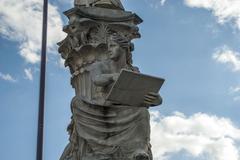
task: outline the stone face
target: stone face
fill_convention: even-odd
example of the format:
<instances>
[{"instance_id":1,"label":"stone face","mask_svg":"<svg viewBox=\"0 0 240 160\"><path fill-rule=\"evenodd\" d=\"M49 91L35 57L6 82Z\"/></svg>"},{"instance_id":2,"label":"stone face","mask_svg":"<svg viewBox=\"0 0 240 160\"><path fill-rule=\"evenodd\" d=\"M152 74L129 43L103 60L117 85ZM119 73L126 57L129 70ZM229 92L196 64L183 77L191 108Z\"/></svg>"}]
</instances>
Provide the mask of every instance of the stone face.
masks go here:
<instances>
[{"instance_id":1,"label":"stone face","mask_svg":"<svg viewBox=\"0 0 240 160\"><path fill-rule=\"evenodd\" d=\"M75 0L75 7L63 13L69 18L69 24L64 27L63 31L67 33L67 37L62 41L58 43L59 47L59 52L65 61L65 66L69 67L71 75L71 84L75 91L76 95L72 100L71 106L72 116L72 120L68 127L68 131L70 136L69 143L66 147L60 159L61 160L152 160L150 140L150 128L148 107L161 104L161 98L158 93L149 93L144 96L143 101L144 106L137 106L125 105L120 102L116 104L106 99L114 83L118 78L120 73L123 69L138 73L138 68L132 65L132 53L134 46L131 40L140 37L138 26L142 21L135 13L124 11L120 1L93 1L83 1Z\"/></svg>"}]
</instances>

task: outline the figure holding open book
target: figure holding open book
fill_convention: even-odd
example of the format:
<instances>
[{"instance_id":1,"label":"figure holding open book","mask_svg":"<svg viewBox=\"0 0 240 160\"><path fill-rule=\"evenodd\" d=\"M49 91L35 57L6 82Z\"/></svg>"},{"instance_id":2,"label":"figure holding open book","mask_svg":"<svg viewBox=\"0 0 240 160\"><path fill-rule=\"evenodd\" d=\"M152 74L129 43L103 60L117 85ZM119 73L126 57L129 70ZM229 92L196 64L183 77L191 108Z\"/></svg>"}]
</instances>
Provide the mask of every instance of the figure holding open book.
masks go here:
<instances>
[{"instance_id":1,"label":"figure holding open book","mask_svg":"<svg viewBox=\"0 0 240 160\"><path fill-rule=\"evenodd\" d=\"M137 68L132 66L131 61L131 55L129 43L123 39L115 36L111 38L108 44L108 49L107 53L109 58L101 61L97 61L85 68L87 72L77 76L76 78L82 76L85 74L89 75L92 80L92 91L91 96L81 93L73 99L72 104L73 122L72 137L72 141L78 141L78 148L80 147L76 154L81 154L90 159L88 160L96 160L100 157L111 160L124 160L128 158L135 160L151 160L152 158L150 143L150 128L148 107L152 106L161 105L162 99L158 93L150 93L146 94L142 102L143 106L132 106L124 104L120 102L116 103L106 100L112 86L117 79L122 69L128 70L137 73L139 72ZM65 160L66 155L63 155L61 160ZM85 86L78 86L81 90ZM69 154L67 150L64 154ZM79 78L80 81L85 78ZM76 135L80 135L77 138Z\"/></svg>"},{"instance_id":2,"label":"figure holding open book","mask_svg":"<svg viewBox=\"0 0 240 160\"><path fill-rule=\"evenodd\" d=\"M162 99L158 92L164 81L163 79L147 75L141 74L138 68L132 65L132 54L133 48L132 39L140 37L137 25L143 21L135 13L124 11L120 0L75 0L75 7L64 13L68 16L70 23L65 27L64 31L68 33L68 37L59 43L59 52L65 60L65 65L69 67L71 75L71 84L74 89L76 94L71 103L72 118L68 128L69 136L69 143L66 147L60 159L61 160L152 160L152 156L150 140L150 122L149 107L157 106L162 103Z\"/></svg>"}]
</instances>

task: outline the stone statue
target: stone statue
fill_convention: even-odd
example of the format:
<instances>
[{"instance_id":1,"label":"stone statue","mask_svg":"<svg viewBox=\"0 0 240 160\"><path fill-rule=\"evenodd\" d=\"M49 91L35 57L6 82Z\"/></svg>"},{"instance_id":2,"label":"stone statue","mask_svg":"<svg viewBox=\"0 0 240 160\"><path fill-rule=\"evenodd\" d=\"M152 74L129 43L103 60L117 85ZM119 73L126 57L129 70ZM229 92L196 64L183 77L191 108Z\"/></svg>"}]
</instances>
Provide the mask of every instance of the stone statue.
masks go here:
<instances>
[{"instance_id":1,"label":"stone statue","mask_svg":"<svg viewBox=\"0 0 240 160\"><path fill-rule=\"evenodd\" d=\"M147 107L139 106L130 106L121 104L117 104L107 100L106 97L110 90L113 84L117 79L122 69L126 69L135 72L139 72L138 68L132 65L132 53L134 47L130 40L140 37L137 25L143 21L135 14L124 11L120 1L112 0L75 0L75 7L65 12L69 19L69 24L62 29L68 34L64 40L58 43L59 47L59 52L65 60L65 65L69 67L72 76L71 82L76 94L71 103L72 119L68 127L68 131L70 136L69 143L66 147L60 159L61 160L152 160L150 140L150 127L148 107L152 106L156 106L162 104L162 99L158 93L150 93L145 96L144 103ZM90 7L99 4L106 4L115 5L115 9L108 7Z\"/></svg>"},{"instance_id":2,"label":"stone statue","mask_svg":"<svg viewBox=\"0 0 240 160\"><path fill-rule=\"evenodd\" d=\"M93 6L107 8L119 9L124 10L124 8L120 0L75 0L74 2L75 6L87 6L85 7Z\"/></svg>"}]
</instances>

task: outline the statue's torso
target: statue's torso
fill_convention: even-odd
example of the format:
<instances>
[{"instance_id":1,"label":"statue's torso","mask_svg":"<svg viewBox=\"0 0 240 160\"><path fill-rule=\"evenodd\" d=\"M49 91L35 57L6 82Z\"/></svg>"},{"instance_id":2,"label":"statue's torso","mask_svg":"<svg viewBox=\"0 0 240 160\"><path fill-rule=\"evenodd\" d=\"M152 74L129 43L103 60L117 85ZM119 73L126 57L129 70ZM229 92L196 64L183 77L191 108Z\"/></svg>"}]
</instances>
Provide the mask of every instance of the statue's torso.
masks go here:
<instances>
[{"instance_id":1,"label":"statue's torso","mask_svg":"<svg viewBox=\"0 0 240 160\"><path fill-rule=\"evenodd\" d=\"M106 98L111 86L103 87L95 85L93 80L93 76L96 76L95 73L104 74L108 74L112 73L109 67L109 64L105 61L103 62L95 62L92 64L80 68L78 75L74 76L72 80L73 87L75 88L76 95L82 98L82 100L83 100L89 103L99 105L106 105L105 102L106 102Z\"/></svg>"}]
</instances>

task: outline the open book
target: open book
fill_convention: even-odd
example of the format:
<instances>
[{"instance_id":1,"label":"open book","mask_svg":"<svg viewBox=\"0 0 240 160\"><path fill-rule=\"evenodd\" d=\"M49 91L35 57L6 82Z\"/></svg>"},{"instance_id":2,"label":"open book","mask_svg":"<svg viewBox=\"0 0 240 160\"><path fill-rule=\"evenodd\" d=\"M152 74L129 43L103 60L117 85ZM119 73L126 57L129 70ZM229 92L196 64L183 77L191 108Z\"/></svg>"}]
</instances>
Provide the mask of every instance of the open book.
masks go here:
<instances>
[{"instance_id":1,"label":"open book","mask_svg":"<svg viewBox=\"0 0 240 160\"><path fill-rule=\"evenodd\" d=\"M165 80L161 78L151 76L126 70L122 70L119 77L115 83L113 85L106 99L115 103L132 106L140 107L144 106L143 102L144 98L144 96L150 92L158 93Z\"/></svg>"}]
</instances>

